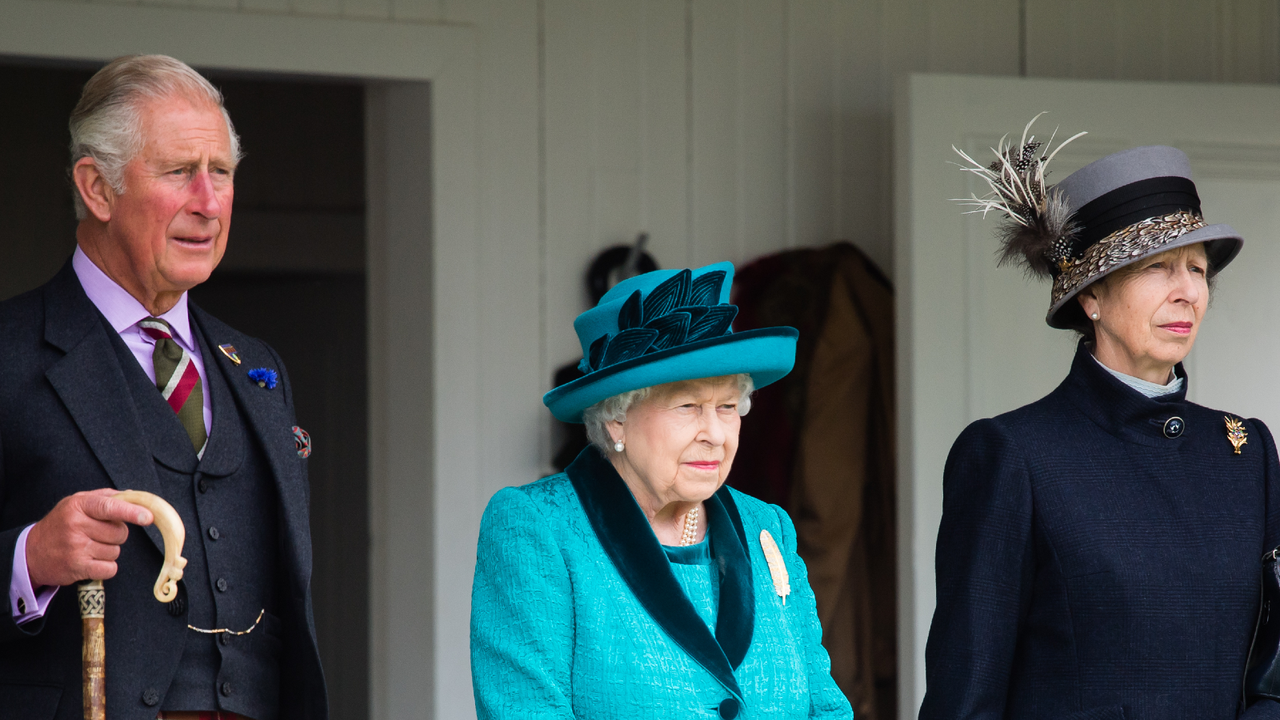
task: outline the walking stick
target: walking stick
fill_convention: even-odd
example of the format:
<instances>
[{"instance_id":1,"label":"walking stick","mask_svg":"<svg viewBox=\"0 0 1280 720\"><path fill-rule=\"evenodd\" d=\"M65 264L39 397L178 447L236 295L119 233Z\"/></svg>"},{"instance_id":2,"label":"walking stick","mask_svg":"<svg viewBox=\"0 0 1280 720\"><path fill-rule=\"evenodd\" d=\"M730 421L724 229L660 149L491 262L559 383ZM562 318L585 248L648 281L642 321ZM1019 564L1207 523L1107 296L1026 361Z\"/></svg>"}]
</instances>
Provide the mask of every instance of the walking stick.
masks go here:
<instances>
[{"instance_id":1,"label":"walking stick","mask_svg":"<svg viewBox=\"0 0 1280 720\"><path fill-rule=\"evenodd\" d=\"M77 590L83 630L82 664L84 720L105 720L105 649L104 626L105 594L102 580L91 580L81 584ZM154 522L164 541L164 562L154 587L154 595L161 603L169 603L177 597L177 581L181 580L187 560L181 555L185 539L185 530L179 514L164 500L153 494L140 491L124 491L111 497L148 509L153 514Z\"/></svg>"}]
</instances>

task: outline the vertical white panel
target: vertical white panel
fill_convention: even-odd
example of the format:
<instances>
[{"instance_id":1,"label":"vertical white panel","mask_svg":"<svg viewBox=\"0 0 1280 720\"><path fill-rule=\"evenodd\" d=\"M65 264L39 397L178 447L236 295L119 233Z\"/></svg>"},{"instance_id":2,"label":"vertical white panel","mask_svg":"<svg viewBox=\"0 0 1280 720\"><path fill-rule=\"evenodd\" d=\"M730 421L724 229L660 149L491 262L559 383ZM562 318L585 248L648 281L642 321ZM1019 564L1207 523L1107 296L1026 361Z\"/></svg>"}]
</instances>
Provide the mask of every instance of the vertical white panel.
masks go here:
<instances>
[{"instance_id":1,"label":"vertical white panel","mask_svg":"<svg viewBox=\"0 0 1280 720\"><path fill-rule=\"evenodd\" d=\"M290 6L290 10L298 14L313 15L339 15L342 10L342 0L289 0Z\"/></svg>"},{"instance_id":2,"label":"vertical white panel","mask_svg":"<svg viewBox=\"0 0 1280 720\"><path fill-rule=\"evenodd\" d=\"M789 122L791 129L790 163L791 221L789 240L792 246L824 245L834 240L835 170L833 137L835 130L834 105L834 36L833 32L834 0L806 0L790 4L788 21L789 33L788 83L790 88Z\"/></svg>"},{"instance_id":3,"label":"vertical white panel","mask_svg":"<svg viewBox=\"0 0 1280 720\"><path fill-rule=\"evenodd\" d=\"M370 405L371 671L374 718L420 717L436 695L435 624L420 621L439 612L435 579L437 568L424 548L434 548L434 478L429 471L435 460L432 432L433 305L430 225L419 208L431 204L431 176L418 170L432 163L428 127L431 115L431 94L428 85L387 84L370 87L367 96L369 328Z\"/></svg>"},{"instance_id":4,"label":"vertical white panel","mask_svg":"<svg viewBox=\"0 0 1280 720\"><path fill-rule=\"evenodd\" d=\"M1073 76L1072 51L1072 13L1070 3L1063 0L1026 0L1026 67L1028 75L1034 77L1069 77Z\"/></svg>"},{"instance_id":5,"label":"vertical white panel","mask_svg":"<svg viewBox=\"0 0 1280 720\"><path fill-rule=\"evenodd\" d=\"M239 0L239 9L252 12L264 12L281 13L288 12L291 7L291 0Z\"/></svg>"},{"instance_id":6,"label":"vertical white panel","mask_svg":"<svg viewBox=\"0 0 1280 720\"><path fill-rule=\"evenodd\" d=\"M238 0L190 0L190 4L195 7L222 9L226 10L238 8Z\"/></svg>"},{"instance_id":7,"label":"vertical white panel","mask_svg":"<svg viewBox=\"0 0 1280 720\"><path fill-rule=\"evenodd\" d=\"M544 265L545 291L545 328L548 357L552 367L582 357L571 321L589 302L582 278L588 263L599 244L592 231L594 185L592 139L594 122L590 111L593 95L593 4L588 0L545 0L543 23L544 44L543 113L545 156L544 175L546 244Z\"/></svg>"},{"instance_id":8,"label":"vertical white panel","mask_svg":"<svg viewBox=\"0 0 1280 720\"><path fill-rule=\"evenodd\" d=\"M837 0L835 9L836 55L837 188L833 220L835 238L851 240L888 273L892 270L891 103L892 76L886 69L885 44L895 44L899 38L886 33L884 0Z\"/></svg>"},{"instance_id":9,"label":"vertical white panel","mask_svg":"<svg viewBox=\"0 0 1280 720\"><path fill-rule=\"evenodd\" d=\"M1109 77L1156 81L1167 79L1169 75L1171 57L1169 43L1171 15L1164 6L1171 4L1163 0L1126 0L1120 3L1113 3L1115 29L1117 33L1113 72ZM1076 53L1088 53L1095 38L1077 36ZM1212 36L1207 25L1201 28L1207 37ZM1190 61L1203 63L1205 58L1196 56ZM1202 2L1201 6L1212 6Z\"/></svg>"},{"instance_id":10,"label":"vertical white panel","mask_svg":"<svg viewBox=\"0 0 1280 720\"><path fill-rule=\"evenodd\" d=\"M1280 7L1267 0L1172 0L1125 0L1116 3L1105 0L1027 0L1027 33L1028 69L1030 76L1192 81L1275 82L1280 76Z\"/></svg>"},{"instance_id":11,"label":"vertical white panel","mask_svg":"<svg viewBox=\"0 0 1280 720\"><path fill-rule=\"evenodd\" d=\"M592 104L588 110L592 113L594 126L593 139L596 166L613 170L633 170L638 164L641 111L641 97L639 88L643 12L640 4L623 0L596 0L592 6L590 35L581 40L590 44L592 52Z\"/></svg>"},{"instance_id":12,"label":"vertical white panel","mask_svg":"<svg viewBox=\"0 0 1280 720\"><path fill-rule=\"evenodd\" d=\"M481 388L492 378L483 377L479 355L482 311L487 289L481 271L479 139L480 89L478 45L474 36L468 44L458 49L431 83L431 127L416 126L417 137L430 136L431 211L433 224L431 261L433 322L432 399L433 434L438 451L434 456L433 519L433 544L437 559L434 582L436 605L433 616L435 672L434 718L473 718L474 702L470 689L469 642L470 584L465 580L472 575L482 506L476 495L485 484L480 477L484 454L490 452L488 439L482 436L482 418L506 409L483 405ZM410 684L414 667L401 668ZM412 169L421 174L422 165Z\"/></svg>"},{"instance_id":13,"label":"vertical white panel","mask_svg":"<svg viewBox=\"0 0 1280 720\"><path fill-rule=\"evenodd\" d=\"M388 104L387 92L383 86L372 84L365 89L366 255L369 444L369 598L370 718L382 720L388 717L390 690L389 673L391 643L389 580L391 569L387 528L392 499L390 483L389 447L387 432L392 423L390 416L390 369L385 361L390 347L391 301L388 284L391 266L388 248L387 186ZM429 583L429 572L422 575Z\"/></svg>"},{"instance_id":14,"label":"vertical white panel","mask_svg":"<svg viewBox=\"0 0 1280 720\"><path fill-rule=\"evenodd\" d=\"M500 487L528 482L542 474L549 443L543 437L547 414L539 399L551 381L539 360L541 345L541 253L538 213L538 20L536 3L511 4L501 0L476 0L449 6L449 21L470 24L479 29L480 170L480 273L486 288L503 290L482 292L480 345L482 406L496 409L481 416L482 438L502 438L502 442L487 442L481 457L480 506Z\"/></svg>"},{"instance_id":15,"label":"vertical white panel","mask_svg":"<svg viewBox=\"0 0 1280 720\"><path fill-rule=\"evenodd\" d=\"M888 143L889 133L888 80L882 71L881 32L883 20L880 3L860 0L835 0L834 23L836 39L834 72L836 79L836 194L833 212L833 232L836 238L850 240L859 246L882 268L888 270L891 264L890 217L888 175L890 159Z\"/></svg>"},{"instance_id":16,"label":"vertical white panel","mask_svg":"<svg viewBox=\"0 0 1280 720\"><path fill-rule=\"evenodd\" d=\"M739 71L738 60L739 34L742 8L739 0L701 0L693 4L692 30L693 136L692 192L693 236L691 265L698 266L725 259L740 259L738 198L739 192L738 156L739 150Z\"/></svg>"},{"instance_id":17,"label":"vertical white panel","mask_svg":"<svg viewBox=\"0 0 1280 720\"><path fill-rule=\"evenodd\" d=\"M1126 24L1135 31L1144 26L1143 21L1149 24L1153 16L1161 16L1161 25L1164 29L1162 54L1165 59L1164 79L1187 81L1209 82L1221 78L1221 54L1218 44L1221 15L1218 2L1205 2L1201 0L1142 0ZM1128 44L1128 51L1135 54L1139 49ZM1137 76L1125 73L1124 78L1141 79Z\"/></svg>"},{"instance_id":18,"label":"vertical white panel","mask_svg":"<svg viewBox=\"0 0 1280 720\"><path fill-rule=\"evenodd\" d=\"M638 5L643 9L642 70L640 78L642 103L641 155L640 160L641 226L650 234L649 249L661 267L686 266L690 261L689 206L690 106L689 102L688 9L685 0L651 0Z\"/></svg>"},{"instance_id":19,"label":"vertical white panel","mask_svg":"<svg viewBox=\"0 0 1280 720\"><path fill-rule=\"evenodd\" d=\"M388 19L392 16L392 0L341 0L341 11L344 16L355 18L365 18Z\"/></svg>"},{"instance_id":20,"label":"vertical white panel","mask_svg":"<svg viewBox=\"0 0 1280 720\"><path fill-rule=\"evenodd\" d=\"M445 11L443 7L443 0L390 0L390 9L391 17L396 20L421 21L436 21L445 17Z\"/></svg>"},{"instance_id":21,"label":"vertical white panel","mask_svg":"<svg viewBox=\"0 0 1280 720\"><path fill-rule=\"evenodd\" d=\"M927 42L928 70L941 72L1014 75L1019 73L1018 55L1020 27L1019 0L984 0L979 3L958 3L941 0L929 0Z\"/></svg>"},{"instance_id":22,"label":"vertical white panel","mask_svg":"<svg viewBox=\"0 0 1280 720\"><path fill-rule=\"evenodd\" d=\"M1119 77L1118 64L1122 44L1132 41L1120 23L1121 7L1112 0L1069 0L1072 10L1068 26L1072 38L1071 57L1072 77L1109 79ZM1144 44L1159 40L1146 34L1136 41Z\"/></svg>"},{"instance_id":23,"label":"vertical white panel","mask_svg":"<svg viewBox=\"0 0 1280 720\"><path fill-rule=\"evenodd\" d=\"M1243 416L1261 418L1275 433L1280 420L1280 405L1276 393L1259 390L1274 387L1272 380L1280 350L1280 334L1257 330L1274 324L1275 308L1280 307L1280 284L1275 282L1276 267L1280 267L1280 178L1245 179L1248 162L1244 168L1220 168L1215 174L1197 172L1197 189L1212 221L1230 223L1247 241L1238 260L1226 268L1219 277L1213 299L1197 338L1194 361L1188 361L1191 400ZM1220 173L1228 177L1213 177Z\"/></svg>"},{"instance_id":24,"label":"vertical white panel","mask_svg":"<svg viewBox=\"0 0 1280 720\"><path fill-rule=\"evenodd\" d=\"M931 23L925 21L930 15L931 0L879 0L879 14L881 25L878 34L877 52L881 59L879 71L890 85L910 72L922 72L930 69L928 65ZM890 102L887 96L882 107L887 108Z\"/></svg>"},{"instance_id":25,"label":"vertical white panel","mask_svg":"<svg viewBox=\"0 0 1280 720\"><path fill-rule=\"evenodd\" d=\"M1280 8L1272 0L1237 0L1222 3L1220 9L1222 21L1219 27L1218 47L1221 54L1221 80L1232 82L1275 83L1280 76Z\"/></svg>"},{"instance_id":26,"label":"vertical white panel","mask_svg":"<svg viewBox=\"0 0 1280 720\"><path fill-rule=\"evenodd\" d=\"M591 148L594 175L591 236L593 252L609 245L632 242L642 230L640 216L640 175L641 105L640 76L642 24L642 5L626 0L597 0L592 7L592 25L588 39L592 50L591 104L582 110L588 112L592 121ZM582 285L582 273L578 272L577 283Z\"/></svg>"},{"instance_id":27,"label":"vertical white panel","mask_svg":"<svg viewBox=\"0 0 1280 720\"><path fill-rule=\"evenodd\" d=\"M738 231L740 245L736 260L745 263L784 247L787 236L787 133L786 114L787 102L787 69L786 0L744 0L741 11L741 30L737 51L737 83L739 90L737 119Z\"/></svg>"}]
</instances>

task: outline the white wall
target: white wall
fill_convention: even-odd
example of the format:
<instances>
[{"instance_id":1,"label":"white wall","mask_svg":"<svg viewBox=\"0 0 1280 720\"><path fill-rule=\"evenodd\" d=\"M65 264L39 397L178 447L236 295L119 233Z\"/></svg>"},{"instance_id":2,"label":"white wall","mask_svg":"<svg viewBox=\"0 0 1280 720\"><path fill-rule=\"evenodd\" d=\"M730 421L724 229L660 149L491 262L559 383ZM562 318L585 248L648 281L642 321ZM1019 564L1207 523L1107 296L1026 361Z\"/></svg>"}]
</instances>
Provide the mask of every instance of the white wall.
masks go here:
<instances>
[{"instance_id":1,"label":"white wall","mask_svg":"<svg viewBox=\"0 0 1280 720\"><path fill-rule=\"evenodd\" d=\"M530 479L542 472L550 455L548 417L537 401L554 368L577 357L571 321L586 302L581 276L590 257L606 244L627 241L646 230L660 265L675 266L729 259L738 263L778 249L851 238L891 272L891 95L895 76L911 71L1091 78L1265 82L1280 80L1280 32L1276 2L1254 0L537 0L148 0L147 5L350 19L470 25L479 32L481 276L490 290L480 295L482 466L487 490Z\"/></svg>"},{"instance_id":2,"label":"white wall","mask_svg":"<svg viewBox=\"0 0 1280 720\"><path fill-rule=\"evenodd\" d=\"M437 235L433 258L460 258L465 266L451 281L449 268L436 268L436 299L435 318L456 316L466 348L434 347L438 361L451 356L479 358L436 402L438 424L454 422L448 431L472 441L439 446L436 468L456 465L467 472L436 477L451 507L421 509L460 518L438 552L473 548L472 532L485 499L500 486L528 481L544 471L549 457L549 417L539 402L554 368L579 355L570 322L585 302L581 272L598 249L648 230L658 261L668 267L727 259L741 262L773 250L849 238L891 272L892 201L891 100L895 78L907 71L1066 77L1274 83L1280 76L1280 18L1272 0L486 0L88 0L44 0L80 9L143 5L177 15L208 10L258 19L325 18L324 32L374 38L388 25L407 30L435 24L468 26L478 46L457 62L473 62L477 86L459 94L475 107L440 110L476 118L477 175L458 187L435 187L437 203L451 192L475 203L473 247L444 246L454 234ZM464 617L454 612L433 642L459 665L439 677L466 677ZM82 23L68 22L42 32L87 43L106 42ZM224 47L280 41L248 33L217 38ZM324 59L324 67L347 58L352 76L372 73L357 53ZM453 683L437 690L458 695L449 707L463 705L470 691ZM9 27L15 48L39 32ZM457 577L451 593L463 602L470 577ZM6 9L20 0L0 0L0 36L5 36ZM437 382L451 369L435 367Z\"/></svg>"}]
</instances>

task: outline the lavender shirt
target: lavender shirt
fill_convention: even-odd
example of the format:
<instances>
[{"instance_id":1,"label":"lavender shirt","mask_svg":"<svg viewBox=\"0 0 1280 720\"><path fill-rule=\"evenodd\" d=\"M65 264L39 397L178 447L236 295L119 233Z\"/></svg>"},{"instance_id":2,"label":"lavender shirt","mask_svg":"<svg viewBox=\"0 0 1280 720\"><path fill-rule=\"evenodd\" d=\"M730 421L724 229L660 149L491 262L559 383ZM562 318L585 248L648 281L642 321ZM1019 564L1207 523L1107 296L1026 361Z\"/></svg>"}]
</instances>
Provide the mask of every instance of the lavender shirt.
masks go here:
<instances>
[{"instance_id":1,"label":"lavender shirt","mask_svg":"<svg viewBox=\"0 0 1280 720\"><path fill-rule=\"evenodd\" d=\"M138 323L151 316L144 306L100 269L77 247L72 260L73 269L87 296L119 335L154 384L155 372L153 361L154 340L140 330ZM32 587L26 561L26 542L31 525L20 534L16 545L9 594L12 617L20 624L42 617L58 588L47 586L37 589ZM189 353L203 381L206 376L200 348L193 335L188 311L187 294L183 293L174 307L160 317L172 326L175 341ZM206 433L211 429L212 417L209 393L203 393L203 414Z\"/></svg>"}]
</instances>

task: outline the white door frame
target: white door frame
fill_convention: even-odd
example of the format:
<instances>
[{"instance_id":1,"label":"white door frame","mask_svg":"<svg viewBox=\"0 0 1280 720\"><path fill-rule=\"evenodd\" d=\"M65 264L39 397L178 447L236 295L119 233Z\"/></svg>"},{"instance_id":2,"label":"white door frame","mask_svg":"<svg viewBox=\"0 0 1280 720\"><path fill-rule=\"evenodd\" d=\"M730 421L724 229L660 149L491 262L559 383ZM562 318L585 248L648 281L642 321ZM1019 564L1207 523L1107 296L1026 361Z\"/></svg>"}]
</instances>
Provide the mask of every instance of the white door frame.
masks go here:
<instances>
[{"instance_id":1,"label":"white door frame","mask_svg":"<svg viewBox=\"0 0 1280 720\"><path fill-rule=\"evenodd\" d=\"M241 13L216 10L22 0L0 0L0 55L99 62L125 54L162 52L203 68L361 79L368 83L368 266L370 401L370 700L373 719L473 716L468 647L469 595L481 504L477 447L478 291L478 55L475 29L464 26ZM432 423L445 407L450 422ZM415 159L429 161L429 173Z\"/></svg>"}]
</instances>

